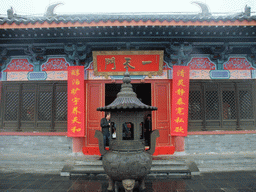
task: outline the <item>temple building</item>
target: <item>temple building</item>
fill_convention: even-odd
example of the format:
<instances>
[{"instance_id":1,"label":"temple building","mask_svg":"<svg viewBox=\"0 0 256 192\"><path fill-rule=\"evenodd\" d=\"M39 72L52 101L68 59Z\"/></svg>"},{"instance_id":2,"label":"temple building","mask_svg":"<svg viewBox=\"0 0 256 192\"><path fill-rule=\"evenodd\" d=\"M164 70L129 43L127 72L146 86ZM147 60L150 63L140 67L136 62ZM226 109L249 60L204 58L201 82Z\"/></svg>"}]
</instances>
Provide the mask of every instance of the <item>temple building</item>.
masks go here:
<instances>
[{"instance_id":1,"label":"temple building","mask_svg":"<svg viewBox=\"0 0 256 192\"><path fill-rule=\"evenodd\" d=\"M210 12L205 4L197 3L201 8L201 12L192 14L172 13L109 13L60 15L54 13L54 9L58 4L50 5L43 16L16 15L12 9L7 10L7 16L0 16L0 83L1 87L0 130L0 138L7 148L17 142L21 148L24 142L31 142L35 146L43 140L48 143L54 140L66 146L62 150L68 153L82 153L86 155L99 155L98 140L94 136L96 130L101 130L100 120L105 113L95 110L99 107L108 105L113 102L120 89L124 72L128 68L132 81L134 91L142 102L148 105L158 107L157 111L145 113L145 120L149 114L152 120L152 129L158 129L161 136L157 139L155 155L169 155L180 152L191 154L200 153L211 153L256 151L256 99L255 95L256 85L256 15L251 14L251 8L246 5L243 12L234 14L215 14ZM26 150L31 150L34 146L29 146ZM141 122L143 132L145 123ZM145 150L149 145L146 141ZM19 150L18 145L13 150Z\"/></svg>"}]
</instances>

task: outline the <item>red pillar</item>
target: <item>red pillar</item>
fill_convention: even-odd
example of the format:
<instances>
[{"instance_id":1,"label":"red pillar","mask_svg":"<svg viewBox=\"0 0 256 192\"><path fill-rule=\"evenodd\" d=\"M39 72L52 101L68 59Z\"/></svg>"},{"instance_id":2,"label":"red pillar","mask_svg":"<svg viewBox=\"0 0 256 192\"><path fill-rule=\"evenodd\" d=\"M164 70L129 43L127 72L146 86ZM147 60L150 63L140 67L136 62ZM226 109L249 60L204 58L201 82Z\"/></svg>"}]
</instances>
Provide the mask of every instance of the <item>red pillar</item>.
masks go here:
<instances>
[{"instance_id":1,"label":"red pillar","mask_svg":"<svg viewBox=\"0 0 256 192\"><path fill-rule=\"evenodd\" d=\"M82 149L84 145L85 139L84 137L75 137L71 138L73 139L73 148L72 152L75 153L82 152Z\"/></svg>"},{"instance_id":2,"label":"red pillar","mask_svg":"<svg viewBox=\"0 0 256 192\"><path fill-rule=\"evenodd\" d=\"M175 138L174 136L175 142L175 151L178 152L184 152L185 150L185 137L181 136L176 136Z\"/></svg>"}]
</instances>

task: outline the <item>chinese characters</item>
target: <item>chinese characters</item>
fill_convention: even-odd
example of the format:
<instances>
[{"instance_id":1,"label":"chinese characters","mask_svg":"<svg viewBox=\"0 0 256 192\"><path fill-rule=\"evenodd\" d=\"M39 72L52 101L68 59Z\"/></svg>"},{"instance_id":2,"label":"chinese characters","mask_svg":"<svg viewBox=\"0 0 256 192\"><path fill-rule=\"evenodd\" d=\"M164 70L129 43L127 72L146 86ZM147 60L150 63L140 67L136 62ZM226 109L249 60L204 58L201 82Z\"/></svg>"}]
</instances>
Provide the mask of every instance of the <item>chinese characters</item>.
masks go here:
<instances>
[{"instance_id":1,"label":"chinese characters","mask_svg":"<svg viewBox=\"0 0 256 192\"><path fill-rule=\"evenodd\" d=\"M112 64L114 64L114 67L111 69L114 70L116 69L115 57L111 57L113 58L108 59L110 58L105 58L105 71L107 69L107 65Z\"/></svg>"},{"instance_id":2,"label":"chinese characters","mask_svg":"<svg viewBox=\"0 0 256 192\"><path fill-rule=\"evenodd\" d=\"M117 69L116 60L116 58L114 57L110 57L112 58L105 58L105 70L107 70L107 66L111 64L112 65L113 63L113 67L110 69L115 70ZM124 62L123 64L125 69L128 68L133 69L137 68L135 66L131 64L131 63L133 59L130 57L125 57L121 59L123 60L121 61L125 61ZM153 62L149 60L147 61L141 61L141 64L139 61L138 65L148 65L152 63Z\"/></svg>"},{"instance_id":3,"label":"chinese characters","mask_svg":"<svg viewBox=\"0 0 256 192\"><path fill-rule=\"evenodd\" d=\"M78 136L83 136L84 128L84 115L83 111L84 101L84 71L83 67L77 66L73 66L68 68L68 96L69 100L68 105L68 136L73 136L71 137Z\"/></svg>"},{"instance_id":4,"label":"chinese characters","mask_svg":"<svg viewBox=\"0 0 256 192\"><path fill-rule=\"evenodd\" d=\"M171 134L174 136L186 136L187 132L187 126L188 110L189 80L189 68L186 66L174 66L173 69L173 99L172 104L173 102L172 116L173 120L172 121L172 129Z\"/></svg>"}]
</instances>

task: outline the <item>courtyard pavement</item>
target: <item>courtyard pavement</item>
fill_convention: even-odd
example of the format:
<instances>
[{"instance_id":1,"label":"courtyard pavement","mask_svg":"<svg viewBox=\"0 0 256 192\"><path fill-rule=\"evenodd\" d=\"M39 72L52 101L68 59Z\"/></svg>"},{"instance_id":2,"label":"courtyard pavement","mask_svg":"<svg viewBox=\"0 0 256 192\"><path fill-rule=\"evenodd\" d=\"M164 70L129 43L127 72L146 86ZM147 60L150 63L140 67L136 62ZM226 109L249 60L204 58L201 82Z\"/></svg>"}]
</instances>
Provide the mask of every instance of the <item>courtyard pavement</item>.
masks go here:
<instances>
[{"instance_id":1,"label":"courtyard pavement","mask_svg":"<svg viewBox=\"0 0 256 192\"><path fill-rule=\"evenodd\" d=\"M16 191L29 192L54 191L59 192L63 191L78 192L103 192L107 191L107 180L104 174L95 176L79 177L61 177L60 172L64 165L82 161L98 161L99 156L85 156L81 154L63 155L58 154L54 155L42 154L38 155L24 154L16 153L18 154L0 154L0 192L11 192ZM197 165L200 171L200 175L195 175L190 179L175 178L164 175L150 176L146 177L146 189L142 192L167 192L210 191L217 191L231 192L244 191L249 192L256 191L256 153L229 153L225 154L196 154L192 155L184 154L176 154L169 156L157 156L152 158L156 160L185 160L194 161ZM120 182L119 185L119 192L124 192ZM139 192L138 186L136 186L133 192Z\"/></svg>"},{"instance_id":2,"label":"courtyard pavement","mask_svg":"<svg viewBox=\"0 0 256 192\"><path fill-rule=\"evenodd\" d=\"M151 178L149 177L146 178L146 188L143 192L202 192L251 192L256 191L256 171L237 171L235 172L219 172L203 173L199 176L194 176L190 179L179 179L164 177ZM74 177L61 177L60 175L52 174L17 173L0 173L0 192L75 192L106 192L108 183L106 178L104 175L100 176ZM124 188L118 182L118 192L124 192ZM134 192L139 192L138 184L135 185Z\"/></svg>"}]
</instances>

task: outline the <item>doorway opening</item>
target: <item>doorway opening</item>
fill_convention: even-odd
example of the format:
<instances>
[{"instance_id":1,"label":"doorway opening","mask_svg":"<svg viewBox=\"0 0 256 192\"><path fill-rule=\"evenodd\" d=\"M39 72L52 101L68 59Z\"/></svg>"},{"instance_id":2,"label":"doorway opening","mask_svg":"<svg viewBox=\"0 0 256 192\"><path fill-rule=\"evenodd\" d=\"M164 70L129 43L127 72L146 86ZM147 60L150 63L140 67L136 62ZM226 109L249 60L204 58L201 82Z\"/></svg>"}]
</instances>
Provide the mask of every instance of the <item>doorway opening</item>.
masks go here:
<instances>
[{"instance_id":1,"label":"doorway opening","mask_svg":"<svg viewBox=\"0 0 256 192\"><path fill-rule=\"evenodd\" d=\"M133 84L132 84L134 92L137 94L137 98L142 102L147 105L150 105L151 107L151 84L149 83L137 83ZM152 132L152 121L150 117L150 122L148 116L152 117L151 116L151 112L150 111L146 111L144 117L144 122L141 122L141 128L142 126L141 134L140 138L145 140L145 144L146 146L150 146L150 132ZM121 89L121 84L105 84L105 104L106 106L110 104L114 101Z\"/></svg>"}]
</instances>

